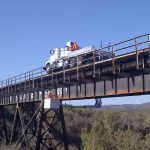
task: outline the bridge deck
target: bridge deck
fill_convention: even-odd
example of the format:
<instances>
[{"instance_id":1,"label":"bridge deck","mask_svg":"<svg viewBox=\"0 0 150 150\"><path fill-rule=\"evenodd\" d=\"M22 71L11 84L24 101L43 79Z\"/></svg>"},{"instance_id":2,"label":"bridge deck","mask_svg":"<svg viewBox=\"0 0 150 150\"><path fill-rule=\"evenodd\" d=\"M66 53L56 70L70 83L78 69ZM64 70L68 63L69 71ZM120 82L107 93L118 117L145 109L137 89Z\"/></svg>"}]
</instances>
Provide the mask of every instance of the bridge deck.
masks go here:
<instances>
[{"instance_id":1,"label":"bridge deck","mask_svg":"<svg viewBox=\"0 0 150 150\"><path fill-rule=\"evenodd\" d=\"M5 105L14 104L18 102L20 103L38 101L42 100L42 93L47 94L48 90L52 92L59 96L61 100L82 99L99 97L122 96L126 95L149 94L150 92L150 70L149 66L150 46L150 34L141 36L116 44L104 48L101 50L111 49L112 54L112 58L101 61L97 59L95 52L90 53L91 59L85 63L78 66L78 61L76 64L73 68L65 67L60 69L56 68L52 69L50 73L48 74L41 68L10 78L0 82L0 105Z\"/></svg>"}]
</instances>

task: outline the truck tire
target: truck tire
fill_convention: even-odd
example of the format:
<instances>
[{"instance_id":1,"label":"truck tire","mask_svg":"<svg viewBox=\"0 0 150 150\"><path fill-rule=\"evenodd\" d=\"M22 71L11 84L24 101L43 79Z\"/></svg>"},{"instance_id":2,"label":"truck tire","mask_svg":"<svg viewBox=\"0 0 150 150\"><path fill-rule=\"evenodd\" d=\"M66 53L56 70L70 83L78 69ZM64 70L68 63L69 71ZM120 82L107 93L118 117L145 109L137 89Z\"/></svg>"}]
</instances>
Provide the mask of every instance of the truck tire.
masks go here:
<instances>
[{"instance_id":1,"label":"truck tire","mask_svg":"<svg viewBox=\"0 0 150 150\"><path fill-rule=\"evenodd\" d=\"M47 64L46 65L46 72L49 73L51 68L50 65L50 63L49 63Z\"/></svg>"}]
</instances>

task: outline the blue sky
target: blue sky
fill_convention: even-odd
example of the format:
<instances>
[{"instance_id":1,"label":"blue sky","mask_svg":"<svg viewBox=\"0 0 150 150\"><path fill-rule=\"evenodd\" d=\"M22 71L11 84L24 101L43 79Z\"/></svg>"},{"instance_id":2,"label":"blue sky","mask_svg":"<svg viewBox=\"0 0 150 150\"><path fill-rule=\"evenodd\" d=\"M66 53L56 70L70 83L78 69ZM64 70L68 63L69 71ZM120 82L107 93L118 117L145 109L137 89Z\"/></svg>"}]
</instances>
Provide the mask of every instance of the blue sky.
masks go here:
<instances>
[{"instance_id":1,"label":"blue sky","mask_svg":"<svg viewBox=\"0 0 150 150\"><path fill-rule=\"evenodd\" d=\"M45 1L37 0L12 0L0 0L0 65L1 71L0 76L0 80L43 66L45 62L49 56L49 49L56 47L62 47L65 45L66 41L70 40L78 42L81 47L92 45L99 46L101 41L103 41L103 45L107 45L109 43L114 43L125 40L129 38L143 34L150 33L150 25L149 13L150 0L127 0L123 1L119 0L59 0L43 0ZM136 99L133 103L138 103L148 99L145 95L144 98L138 97ZM116 102L117 104L117 99L112 98L109 102ZM122 103L126 102L130 98L123 98ZM120 102L120 98L118 101Z\"/></svg>"}]
</instances>

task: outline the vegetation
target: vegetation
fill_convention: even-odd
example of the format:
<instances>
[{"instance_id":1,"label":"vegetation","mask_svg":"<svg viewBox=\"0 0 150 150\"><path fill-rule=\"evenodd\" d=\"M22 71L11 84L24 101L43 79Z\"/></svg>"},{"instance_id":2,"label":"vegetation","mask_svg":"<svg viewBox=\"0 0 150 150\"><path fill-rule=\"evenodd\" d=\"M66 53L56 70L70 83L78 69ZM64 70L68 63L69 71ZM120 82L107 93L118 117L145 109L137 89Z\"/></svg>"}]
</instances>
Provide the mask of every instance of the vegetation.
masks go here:
<instances>
[{"instance_id":1,"label":"vegetation","mask_svg":"<svg viewBox=\"0 0 150 150\"><path fill-rule=\"evenodd\" d=\"M74 139L80 139L80 130L81 132L81 143L74 140L70 141L70 145L72 141L72 143L76 149L93 150L149 150L150 148L150 110L123 110L125 111L119 110L107 110L109 109L103 110L91 110L75 109L71 111L73 112L66 112L66 121L66 125L68 125L67 123L72 123L72 126L71 124L66 128L69 128L68 136L73 133L72 131L75 127L77 132L74 135ZM71 120L67 121L69 117L69 114ZM68 139L71 140L71 138Z\"/></svg>"},{"instance_id":2,"label":"vegetation","mask_svg":"<svg viewBox=\"0 0 150 150\"><path fill-rule=\"evenodd\" d=\"M124 150L150 150L150 109L132 108L132 109L127 107L119 109L110 109L105 107L105 109L80 109L64 110L64 112L69 144L69 150ZM0 149L14 149L9 146L6 146L4 143L0 143ZM10 120L12 119L10 114L6 117ZM8 126L9 128L9 122L7 122Z\"/></svg>"}]
</instances>

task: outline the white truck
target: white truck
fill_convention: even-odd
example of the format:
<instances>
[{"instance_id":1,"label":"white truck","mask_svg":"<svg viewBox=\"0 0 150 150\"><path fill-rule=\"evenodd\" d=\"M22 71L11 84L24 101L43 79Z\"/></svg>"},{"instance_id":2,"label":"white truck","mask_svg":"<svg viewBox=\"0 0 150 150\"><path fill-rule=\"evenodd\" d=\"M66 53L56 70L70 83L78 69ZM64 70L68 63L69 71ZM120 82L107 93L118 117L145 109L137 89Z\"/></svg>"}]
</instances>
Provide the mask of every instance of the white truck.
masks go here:
<instances>
[{"instance_id":1,"label":"white truck","mask_svg":"<svg viewBox=\"0 0 150 150\"><path fill-rule=\"evenodd\" d=\"M79 47L76 42L70 42L70 41L66 43L66 47L64 48L55 48L51 50L50 51L50 57L48 61L46 63L44 69L48 73L50 73L52 71L61 69L65 67L66 69L67 67L69 68L73 67L77 65L79 66L83 64L89 63L90 60L94 61L93 60L93 51L94 53L95 51L94 56L97 61L108 59L112 57L112 53L108 51L105 51L100 49L96 49L95 46L90 46L82 48ZM77 59L78 57L78 61Z\"/></svg>"}]
</instances>

